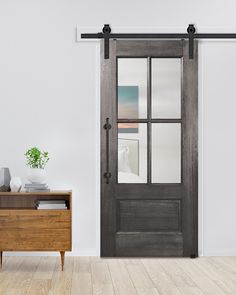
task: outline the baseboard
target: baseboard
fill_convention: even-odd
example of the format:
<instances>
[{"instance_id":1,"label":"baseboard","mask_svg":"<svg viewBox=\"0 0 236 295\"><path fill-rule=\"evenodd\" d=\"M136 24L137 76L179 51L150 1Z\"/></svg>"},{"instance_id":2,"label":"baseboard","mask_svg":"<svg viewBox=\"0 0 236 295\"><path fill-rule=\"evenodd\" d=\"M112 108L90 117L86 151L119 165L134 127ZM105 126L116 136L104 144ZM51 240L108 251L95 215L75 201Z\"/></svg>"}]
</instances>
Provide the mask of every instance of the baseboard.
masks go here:
<instances>
[{"instance_id":1,"label":"baseboard","mask_svg":"<svg viewBox=\"0 0 236 295\"><path fill-rule=\"evenodd\" d=\"M4 256L59 256L59 252L4 252ZM81 249L79 250L78 250L70 252L66 252L66 256L98 256L100 255L97 251L96 249Z\"/></svg>"},{"instance_id":2,"label":"baseboard","mask_svg":"<svg viewBox=\"0 0 236 295\"><path fill-rule=\"evenodd\" d=\"M201 255L205 257L208 256L236 256L236 248L232 249L212 249L204 250L203 254Z\"/></svg>"},{"instance_id":3,"label":"baseboard","mask_svg":"<svg viewBox=\"0 0 236 295\"><path fill-rule=\"evenodd\" d=\"M212 250L207 250L200 253L199 252L199 257L203 257L220 256L236 256L236 249L210 249ZM59 256L59 252L4 252L4 256ZM81 249L74 251L70 252L66 252L66 256L100 256L100 253L95 249Z\"/></svg>"}]
</instances>

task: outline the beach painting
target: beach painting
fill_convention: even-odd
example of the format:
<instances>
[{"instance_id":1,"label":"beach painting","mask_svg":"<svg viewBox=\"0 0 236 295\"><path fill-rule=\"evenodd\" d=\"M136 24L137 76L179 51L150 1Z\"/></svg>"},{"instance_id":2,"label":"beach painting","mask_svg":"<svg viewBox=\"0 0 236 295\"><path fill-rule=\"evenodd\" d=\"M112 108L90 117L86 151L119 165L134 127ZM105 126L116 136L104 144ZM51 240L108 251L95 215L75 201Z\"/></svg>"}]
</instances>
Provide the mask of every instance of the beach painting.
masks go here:
<instances>
[{"instance_id":1,"label":"beach painting","mask_svg":"<svg viewBox=\"0 0 236 295\"><path fill-rule=\"evenodd\" d=\"M135 119L139 118L139 90L138 86L118 86L118 118L121 119ZM118 126L118 133L138 133L138 123L119 123Z\"/></svg>"}]
</instances>

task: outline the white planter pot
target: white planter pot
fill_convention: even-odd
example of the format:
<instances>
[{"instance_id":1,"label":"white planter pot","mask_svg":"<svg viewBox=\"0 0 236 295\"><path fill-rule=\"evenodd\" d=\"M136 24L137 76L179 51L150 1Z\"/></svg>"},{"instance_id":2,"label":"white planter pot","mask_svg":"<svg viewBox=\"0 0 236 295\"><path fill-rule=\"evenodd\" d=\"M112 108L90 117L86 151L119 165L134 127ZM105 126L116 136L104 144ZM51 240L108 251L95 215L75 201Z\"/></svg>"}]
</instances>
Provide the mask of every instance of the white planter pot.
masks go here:
<instances>
[{"instance_id":1,"label":"white planter pot","mask_svg":"<svg viewBox=\"0 0 236 295\"><path fill-rule=\"evenodd\" d=\"M41 183L46 183L46 171L44 169L34 168L30 168L27 175L27 179L32 183L38 183L43 184Z\"/></svg>"}]
</instances>

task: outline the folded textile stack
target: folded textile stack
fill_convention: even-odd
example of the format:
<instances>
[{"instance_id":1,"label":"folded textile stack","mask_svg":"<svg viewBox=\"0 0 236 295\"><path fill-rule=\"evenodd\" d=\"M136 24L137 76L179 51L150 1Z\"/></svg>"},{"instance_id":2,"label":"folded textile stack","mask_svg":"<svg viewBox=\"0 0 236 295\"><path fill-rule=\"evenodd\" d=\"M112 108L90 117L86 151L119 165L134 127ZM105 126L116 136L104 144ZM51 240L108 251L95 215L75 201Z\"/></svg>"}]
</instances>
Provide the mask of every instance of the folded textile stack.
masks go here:
<instances>
[{"instance_id":1,"label":"folded textile stack","mask_svg":"<svg viewBox=\"0 0 236 295\"><path fill-rule=\"evenodd\" d=\"M67 205L65 200L38 200L36 203L36 209L40 209L53 210L68 210Z\"/></svg>"},{"instance_id":2,"label":"folded textile stack","mask_svg":"<svg viewBox=\"0 0 236 295\"><path fill-rule=\"evenodd\" d=\"M49 192L50 190L47 184L33 183L27 183L29 184L25 184L25 191L28 192Z\"/></svg>"}]
</instances>

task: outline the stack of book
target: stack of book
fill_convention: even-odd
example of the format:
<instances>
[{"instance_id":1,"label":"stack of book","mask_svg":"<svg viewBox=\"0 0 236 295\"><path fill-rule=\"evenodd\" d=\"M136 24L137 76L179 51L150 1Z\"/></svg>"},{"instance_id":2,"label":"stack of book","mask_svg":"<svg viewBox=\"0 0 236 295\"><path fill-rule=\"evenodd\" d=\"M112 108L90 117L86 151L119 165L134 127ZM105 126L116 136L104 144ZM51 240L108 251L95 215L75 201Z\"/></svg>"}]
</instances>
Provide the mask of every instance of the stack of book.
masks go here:
<instances>
[{"instance_id":1,"label":"stack of book","mask_svg":"<svg viewBox=\"0 0 236 295\"><path fill-rule=\"evenodd\" d=\"M33 183L29 183L25 184L25 191L28 192L49 192L50 190L47 184Z\"/></svg>"},{"instance_id":2,"label":"stack of book","mask_svg":"<svg viewBox=\"0 0 236 295\"><path fill-rule=\"evenodd\" d=\"M66 210L68 209L65 200L38 200L36 203L36 209L42 210L40 209L53 210Z\"/></svg>"}]
</instances>

